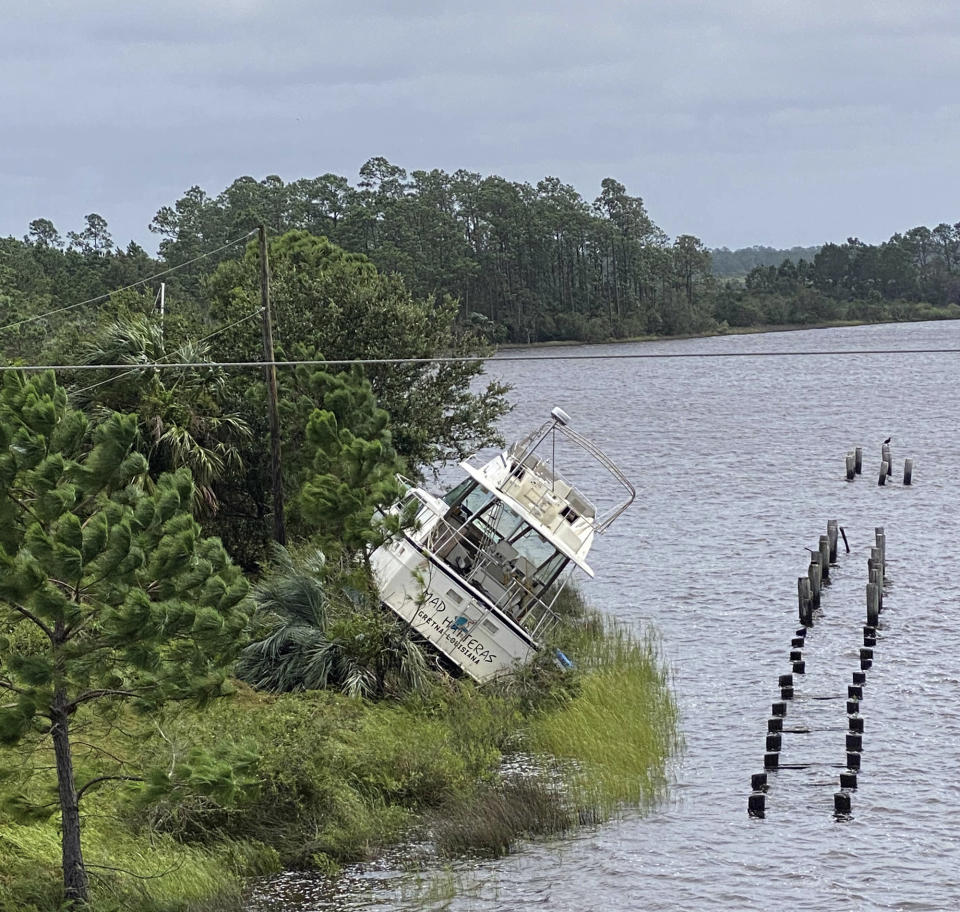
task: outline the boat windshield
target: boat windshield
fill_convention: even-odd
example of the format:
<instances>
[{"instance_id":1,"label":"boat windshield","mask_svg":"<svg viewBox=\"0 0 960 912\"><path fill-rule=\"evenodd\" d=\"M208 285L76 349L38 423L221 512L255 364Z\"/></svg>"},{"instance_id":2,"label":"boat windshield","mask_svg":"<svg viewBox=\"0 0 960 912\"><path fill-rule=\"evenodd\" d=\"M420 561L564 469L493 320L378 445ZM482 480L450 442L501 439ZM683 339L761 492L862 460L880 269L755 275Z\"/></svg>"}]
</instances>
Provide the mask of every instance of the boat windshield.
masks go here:
<instances>
[{"instance_id":1,"label":"boat windshield","mask_svg":"<svg viewBox=\"0 0 960 912\"><path fill-rule=\"evenodd\" d=\"M508 564L539 591L545 589L556 577L566 562L566 558L534 528L492 493L478 485L463 493L455 510L461 523L459 537L470 544L475 553L492 555L496 562Z\"/></svg>"}]
</instances>

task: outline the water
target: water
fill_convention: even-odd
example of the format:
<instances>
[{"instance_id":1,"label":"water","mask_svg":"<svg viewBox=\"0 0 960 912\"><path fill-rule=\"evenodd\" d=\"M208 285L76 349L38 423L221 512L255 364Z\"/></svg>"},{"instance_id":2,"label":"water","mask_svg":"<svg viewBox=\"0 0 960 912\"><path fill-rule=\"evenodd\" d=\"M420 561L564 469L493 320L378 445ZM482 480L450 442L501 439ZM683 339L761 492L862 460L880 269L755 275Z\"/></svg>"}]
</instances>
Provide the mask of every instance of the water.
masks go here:
<instances>
[{"instance_id":1,"label":"water","mask_svg":"<svg viewBox=\"0 0 960 912\"><path fill-rule=\"evenodd\" d=\"M591 558L598 577L586 587L594 602L638 629L658 629L681 710L686 749L673 768L668 801L646 816L631 814L567 840L529 845L504 860L437 865L412 879L398 857L350 869L337 885L296 873L261 887L250 910L443 909L480 912L547 907L553 912L594 909L946 910L960 907L960 593L958 484L960 473L959 357L953 354L562 361L547 359L556 354L654 352L769 352L960 347L960 322L862 327L657 343L534 350L545 360L492 364L489 373L512 384L517 408L503 424L508 439L523 433L561 405L580 429L613 456L639 488L637 502L596 546ZM833 517L846 529L852 553L843 553L804 651L807 669L785 724L817 729L808 734L784 734L781 762L811 765L770 775L766 820L749 819L746 810L751 773L762 771L766 725L796 625L796 577L806 572L808 554ZM863 763L850 821L833 818L833 797L845 751L845 700L811 700L810 696L844 696L858 661L869 550L875 525L886 528L889 585L874 666L868 673L862 712L865 722ZM894 483L877 487L880 442L893 435ZM844 454L863 444L865 473L851 484L844 481ZM904 456L915 457L914 486L900 485Z\"/></svg>"}]
</instances>

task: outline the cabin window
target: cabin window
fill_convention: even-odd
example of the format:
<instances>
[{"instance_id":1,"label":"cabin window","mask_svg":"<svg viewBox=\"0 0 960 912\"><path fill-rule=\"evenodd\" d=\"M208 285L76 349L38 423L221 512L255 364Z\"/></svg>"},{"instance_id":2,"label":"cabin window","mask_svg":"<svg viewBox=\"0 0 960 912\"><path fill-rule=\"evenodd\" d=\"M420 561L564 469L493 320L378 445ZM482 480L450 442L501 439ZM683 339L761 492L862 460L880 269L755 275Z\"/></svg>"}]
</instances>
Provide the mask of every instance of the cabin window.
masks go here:
<instances>
[{"instance_id":1,"label":"cabin window","mask_svg":"<svg viewBox=\"0 0 960 912\"><path fill-rule=\"evenodd\" d=\"M477 487L477 482L471 478L468 478L462 482L445 494L442 499L446 503L451 507L459 506L470 492L472 490Z\"/></svg>"}]
</instances>

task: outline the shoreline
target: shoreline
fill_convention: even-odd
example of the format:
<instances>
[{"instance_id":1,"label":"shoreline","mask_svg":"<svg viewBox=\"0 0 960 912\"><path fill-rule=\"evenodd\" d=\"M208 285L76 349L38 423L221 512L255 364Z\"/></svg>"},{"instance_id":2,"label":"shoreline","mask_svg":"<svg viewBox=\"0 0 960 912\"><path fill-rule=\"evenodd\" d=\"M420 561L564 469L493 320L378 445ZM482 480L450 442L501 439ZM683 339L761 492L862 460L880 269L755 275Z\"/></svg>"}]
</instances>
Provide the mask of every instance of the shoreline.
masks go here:
<instances>
[{"instance_id":1,"label":"shoreline","mask_svg":"<svg viewBox=\"0 0 960 912\"><path fill-rule=\"evenodd\" d=\"M658 335L654 334L621 338L611 338L600 341L574 340L554 340L539 342L514 342L502 343L495 346L495 352L545 347L589 346L619 344L629 344L700 339L729 336L794 332L806 330L820 330L861 326L921 323L960 319L960 316L931 319L907 320L840 320L801 324L767 324L745 327L731 327L695 333L668 335Z\"/></svg>"}]
</instances>

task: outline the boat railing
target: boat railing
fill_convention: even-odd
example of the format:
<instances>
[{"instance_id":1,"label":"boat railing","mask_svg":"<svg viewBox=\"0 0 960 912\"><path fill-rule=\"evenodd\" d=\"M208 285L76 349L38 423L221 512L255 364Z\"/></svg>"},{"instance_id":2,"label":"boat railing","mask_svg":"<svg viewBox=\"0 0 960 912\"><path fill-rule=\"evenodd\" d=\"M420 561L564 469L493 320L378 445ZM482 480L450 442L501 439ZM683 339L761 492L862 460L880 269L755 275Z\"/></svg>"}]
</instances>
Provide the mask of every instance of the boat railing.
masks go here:
<instances>
[{"instance_id":1,"label":"boat railing","mask_svg":"<svg viewBox=\"0 0 960 912\"><path fill-rule=\"evenodd\" d=\"M532 467L535 472L548 481L554 483L561 478L552 462L548 464L545 458L535 455L535 450L551 435L558 435L585 452L608 473L620 490L616 504L602 511L598 510L570 484L570 493L590 508L587 514L582 514L596 533L602 533L632 504L636 496L635 488L617 464L591 440L568 426L565 421L558 420L556 410L551 419L523 440L513 445L507 453L514 463Z\"/></svg>"},{"instance_id":2,"label":"boat railing","mask_svg":"<svg viewBox=\"0 0 960 912\"><path fill-rule=\"evenodd\" d=\"M531 563L511 549L503 547L490 539L478 540L476 530L453 519L432 513L436 518L419 538L420 544L458 576L485 595L499 611L524 629L538 643L558 621L558 617L551 607L539 595L539 584L534 578L535 569ZM413 488L406 496L416 498L424 507L432 510L431 505Z\"/></svg>"}]
</instances>

